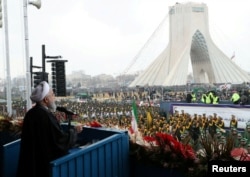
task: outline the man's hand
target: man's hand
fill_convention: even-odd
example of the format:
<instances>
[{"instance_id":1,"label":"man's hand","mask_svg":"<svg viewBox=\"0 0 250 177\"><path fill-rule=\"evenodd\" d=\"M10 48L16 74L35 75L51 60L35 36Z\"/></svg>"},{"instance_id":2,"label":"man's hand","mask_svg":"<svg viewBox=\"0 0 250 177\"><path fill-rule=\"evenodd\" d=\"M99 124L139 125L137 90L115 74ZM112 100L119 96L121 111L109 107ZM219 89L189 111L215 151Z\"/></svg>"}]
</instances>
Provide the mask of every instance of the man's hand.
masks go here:
<instances>
[{"instance_id":1,"label":"man's hand","mask_svg":"<svg viewBox=\"0 0 250 177\"><path fill-rule=\"evenodd\" d=\"M74 127L77 133L80 133L83 129L82 123L81 125L80 123L74 126Z\"/></svg>"}]
</instances>

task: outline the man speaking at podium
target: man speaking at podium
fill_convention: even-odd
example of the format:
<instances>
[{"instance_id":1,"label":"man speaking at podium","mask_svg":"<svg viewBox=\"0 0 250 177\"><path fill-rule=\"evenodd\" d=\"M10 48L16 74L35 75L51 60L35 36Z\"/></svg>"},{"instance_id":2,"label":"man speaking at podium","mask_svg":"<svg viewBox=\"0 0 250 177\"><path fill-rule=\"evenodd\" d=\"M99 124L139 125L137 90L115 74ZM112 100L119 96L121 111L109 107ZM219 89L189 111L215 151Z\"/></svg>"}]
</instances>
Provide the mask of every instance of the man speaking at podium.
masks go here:
<instances>
[{"instance_id":1,"label":"man speaking at podium","mask_svg":"<svg viewBox=\"0 0 250 177\"><path fill-rule=\"evenodd\" d=\"M17 177L50 177L50 169L49 165L50 161L54 160L58 158L67 154L69 149L74 145L77 139L77 133L81 132L82 126L80 125L70 129L66 132L62 130L59 123L53 113L56 111L55 96L52 90L47 82L43 81L34 89L30 97L31 100L36 103L34 107L29 110L26 114L24 118L21 137L20 153L18 169L17 173Z\"/></svg>"}]
</instances>

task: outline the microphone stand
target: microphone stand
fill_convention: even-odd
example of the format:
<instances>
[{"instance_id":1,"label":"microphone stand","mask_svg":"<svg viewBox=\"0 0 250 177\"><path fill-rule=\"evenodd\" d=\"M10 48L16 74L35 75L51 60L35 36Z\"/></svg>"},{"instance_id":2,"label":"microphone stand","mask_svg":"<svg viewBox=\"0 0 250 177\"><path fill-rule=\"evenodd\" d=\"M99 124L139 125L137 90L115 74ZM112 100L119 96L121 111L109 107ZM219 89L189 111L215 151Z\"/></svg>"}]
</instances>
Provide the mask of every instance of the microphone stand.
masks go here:
<instances>
[{"instance_id":1,"label":"microphone stand","mask_svg":"<svg viewBox=\"0 0 250 177\"><path fill-rule=\"evenodd\" d=\"M66 115L66 117L68 121L68 128L70 131L71 125L72 115L65 113Z\"/></svg>"},{"instance_id":2,"label":"microphone stand","mask_svg":"<svg viewBox=\"0 0 250 177\"><path fill-rule=\"evenodd\" d=\"M68 122L68 130L69 128L70 130L71 126L72 115L77 115L71 111L70 111L63 107L57 107L56 110L60 112L64 112L66 116L66 118Z\"/></svg>"}]
</instances>

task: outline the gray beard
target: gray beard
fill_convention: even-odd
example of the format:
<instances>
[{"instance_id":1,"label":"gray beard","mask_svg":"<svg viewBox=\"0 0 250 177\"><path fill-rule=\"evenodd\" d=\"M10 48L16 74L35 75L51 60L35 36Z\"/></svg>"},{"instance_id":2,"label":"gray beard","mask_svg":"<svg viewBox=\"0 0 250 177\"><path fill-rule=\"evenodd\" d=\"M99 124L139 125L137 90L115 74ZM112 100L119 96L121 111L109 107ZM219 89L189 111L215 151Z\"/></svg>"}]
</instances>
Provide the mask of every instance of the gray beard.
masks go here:
<instances>
[{"instance_id":1,"label":"gray beard","mask_svg":"<svg viewBox=\"0 0 250 177\"><path fill-rule=\"evenodd\" d=\"M57 106L56 106L55 102L53 102L48 105L48 109L52 112L56 112L56 110Z\"/></svg>"}]
</instances>

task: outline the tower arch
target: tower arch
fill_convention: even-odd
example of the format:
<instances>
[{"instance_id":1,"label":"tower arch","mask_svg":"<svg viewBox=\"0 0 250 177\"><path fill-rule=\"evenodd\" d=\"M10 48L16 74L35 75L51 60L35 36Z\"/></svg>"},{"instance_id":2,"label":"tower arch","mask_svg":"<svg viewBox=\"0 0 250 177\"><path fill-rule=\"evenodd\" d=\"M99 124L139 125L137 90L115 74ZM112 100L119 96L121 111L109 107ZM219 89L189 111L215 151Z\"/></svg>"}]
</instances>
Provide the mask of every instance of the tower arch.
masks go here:
<instances>
[{"instance_id":1,"label":"tower arch","mask_svg":"<svg viewBox=\"0 0 250 177\"><path fill-rule=\"evenodd\" d=\"M203 34L198 30L197 29L192 38L192 41L190 53L191 64L193 69L194 82L197 83L213 83L215 80L214 74L211 61L209 55L207 44ZM205 75L202 74L206 74L206 78Z\"/></svg>"},{"instance_id":2,"label":"tower arch","mask_svg":"<svg viewBox=\"0 0 250 177\"><path fill-rule=\"evenodd\" d=\"M131 87L148 85L151 86L163 86L186 85L188 81L188 72L189 61L191 61L193 72L194 83L208 83L212 84L217 83L233 83L248 82L250 81L250 77L247 72L243 70L238 66L216 46L211 37L209 32L208 13L207 5L203 3L197 3L189 2L183 4L179 3L169 7L169 42L167 46L153 62L129 85Z\"/></svg>"}]
</instances>

